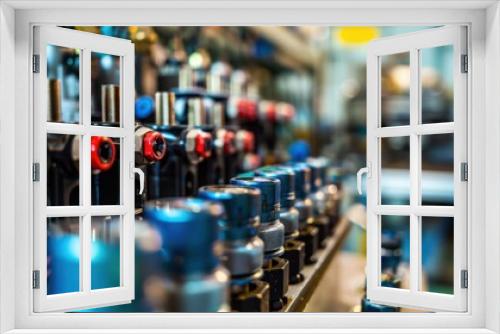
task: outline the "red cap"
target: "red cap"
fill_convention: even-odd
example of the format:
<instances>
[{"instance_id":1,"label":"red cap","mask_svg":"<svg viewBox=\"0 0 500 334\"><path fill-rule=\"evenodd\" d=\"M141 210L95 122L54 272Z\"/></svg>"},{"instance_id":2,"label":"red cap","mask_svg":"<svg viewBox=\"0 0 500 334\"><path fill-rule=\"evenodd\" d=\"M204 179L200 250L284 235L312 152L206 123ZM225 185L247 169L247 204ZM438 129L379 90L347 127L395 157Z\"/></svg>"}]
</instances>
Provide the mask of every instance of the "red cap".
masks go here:
<instances>
[{"instance_id":1,"label":"red cap","mask_svg":"<svg viewBox=\"0 0 500 334\"><path fill-rule=\"evenodd\" d=\"M245 131L243 139L243 146L244 152L251 152L254 150L255 144L255 137L253 133L249 131Z\"/></svg>"},{"instance_id":2,"label":"red cap","mask_svg":"<svg viewBox=\"0 0 500 334\"><path fill-rule=\"evenodd\" d=\"M102 136L92 136L91 139L91 163L92 169L102 171L106 171L110 169L113 165L116 157L116 148L114 143L111 138Z\"/></svg>"},{"instance_id":3,"label":"red cap","mask_svg":"<svg viewBox=\"0 0 500 334\"><path fill-rule=\"evenodd\" d=\"M143 140L143 153L145 158L150 161L158 161L162 159L165 155L167 151L167 144L165 138L159 132L153 131L149 131L144 135Z\"/></svg>"},{"instance_id":4,"label":"red cap","mask_svg":"<svg viewBox=\"0 0 500 334\"><path fill-rule=\"evenodd\" d=\"M279 120L286 122L290 121L294 118L295 114L295 108L292 104L286 103L279 103L277 107L278 115Z\"/></svg>"},{"instance_id":5,"label":"red cap","mask_svg":"<svg viewBox=\"0 0 500 334\"><path fill-rule=\"evenodd\" d=\"M268 121L275 122L277 119L277 110L276 103L272 101L264 100L259 103L261 119Z\"/></svg>"},{"instance_id":6,"label":"red cap","mask_svg":"<svg viewBox=\"0 0 500 334\"><path fill-rule=\"evenodd\" d=\"M195 152L200 156L204 158L207 158L211 156L212 152L211 148L212 138L210 134L204 132L202 133L198 133L195 138Z\"/></svg>"},{"instance_id":7,"label":"red cap","mask_svg":"<svg viewBox=\"0 0 500 334\"><path fill-rule=\"evenodd\" d=\"M234 132L232 131L227 130L224 132L223 143L223 149L225 154L234 154L236 151L235 141L236 137Z\"/></svg>"},{"instance_id":8,"label":"red cap","mask_svg":"<svg viewBox=\"0 0 500 334\"><path fill-rule=\"evenodd\" d=\"M236 103L237 112L238 118L243 120L250 121L255 121L257 118L257 109L256 102L252 100L244 98L240 98Z\"/></svg>"}]
</instances>

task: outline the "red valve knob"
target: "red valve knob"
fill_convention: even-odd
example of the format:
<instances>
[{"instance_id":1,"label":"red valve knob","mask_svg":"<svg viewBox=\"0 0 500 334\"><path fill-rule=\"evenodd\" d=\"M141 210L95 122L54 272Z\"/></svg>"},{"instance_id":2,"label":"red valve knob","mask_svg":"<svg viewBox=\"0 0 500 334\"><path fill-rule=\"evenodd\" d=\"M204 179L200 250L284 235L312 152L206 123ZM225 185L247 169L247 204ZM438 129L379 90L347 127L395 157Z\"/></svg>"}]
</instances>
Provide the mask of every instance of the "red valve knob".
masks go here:
<instances>
[{"instance_id":1,"label":"red valve knob","mask_svg":"<svg viewBox=\"0 0 500 334\"><path fill-rule=\"evenodd\" d=\"M278 103L276 107L278 115L279 116L277 118L281 121L288 122L292 120L294 118L295 114L295 108L292 104L286 103Z\"/></svg>"},{"instance_id":2,"label":"red valve knob","mask_svg":"<svg viewBox=\"0 0 500 334\"><path fill-rule=\"evenodd\" d=\"M255 147L255 137L253 133L249 131L245 130L239 130L237 134L238 148L240 150L246 153L253 152Z\"/></svg>"},{"instance_id":3,"label":"red valve knob","mask_svg":"<svg viewBox=\"0 0 500 334\"><path fill-rule=\"evenodd\" d=\"M114 143L111 138L102 136L93 136L91 139L91 165L93 170L103 171L107 171L113 166L116 156L116 148Z\"/></svg>"},{"instance_id":4,"label":"red valve knob","mask_svg":"<svg viewBox=\"0 0 500 334\"><path fill-rule=\"evenodd\" d=\"M271 101L261 101L259 106L261 118L267 121L274 122L277 120L277 112L276 103Z\"/></svg>"},{"instance_id":5,"label":"red valve knob","mask_svg":"<svg viewBox=\"0 0 500 334\"><path fill-rule=\"evenodd\" d=\"M245 135L243 140L243 144L244 152L249 153L247 152L251 152L254 150L255 142L255 138L253 133L249 131L245 131Z\"/></svg>"},{"instance_id":6,"label":"red valve knob","mask_svg":"<svg viewBox=\"0 0 500 334\"><path fill-rule=\"evenodd\" d=\"M208 158L211 156L212 152L211 148L212 144L212 139L210 134L206 133L202 132L204 133L198 133L195 138L195 143L194 147L195 151L199 156L204 158Z\"/></svg>"},{"instance_id":7,"label":"red valve knob","mask_svg":"<svg viewBox=\"0 0 500 334\"><path fill-rule=\"evenodd\" d=\"M145 158L150 161L158 161L164 158L167 151L167 144L165 138L159 132L153 131L149 131L144 135L143 140L143 153Z\"/></svg>"},{"instance_id":8,"label":"red valve knob","mask_svg":"<svg viewBox=\"0 0 500 334\"><path fill-rule=\"evenodd\" d=\"M250 121L255 121L257 118L257 109L255 101L253 101L249 99L242 98L237 101L237 112L238 118L243 120Z\"/></svg>"},{"instance_id":9,"label":"red valve knob","mask_svg":"<svg viewBox=\"0 0 500 334\"><path fill-rule=\"evenodd\" d=\"M224 133L223 142L223 149L225 154L230 155L235 153L236 151L235 139L236 139L234 132L226 130Z\"/></svg>"}]
</instances>

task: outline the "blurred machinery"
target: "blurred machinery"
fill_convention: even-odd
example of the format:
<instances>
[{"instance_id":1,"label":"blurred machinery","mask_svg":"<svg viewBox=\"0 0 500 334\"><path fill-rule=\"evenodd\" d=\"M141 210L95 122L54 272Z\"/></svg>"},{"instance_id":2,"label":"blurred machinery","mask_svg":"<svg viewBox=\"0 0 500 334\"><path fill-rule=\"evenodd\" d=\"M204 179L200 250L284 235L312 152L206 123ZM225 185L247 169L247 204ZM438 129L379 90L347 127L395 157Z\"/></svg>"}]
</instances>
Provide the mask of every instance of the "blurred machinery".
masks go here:
<instances>
[{"instance_id":1,"label":"blurred machinery","mask_svg":"<svg viewBox=\"0 0 500 334\"><path fill-rule=\"evenodd\" d=\"M334 225L339 219L338 206L339 194L327 175L330 165L327 160L318 158L304 163L290 163L282 142L282 134L297 112L291 103L261 97L262 89L248 70L236 69L222 61L210 63L203 51L196 49L188 58L178 38L165 57L160 57L153 43L159 37L142 38L153 31L136 27L128 32L140 47L141 57L136 57L141 77L155 78L156 86L140 85L135 106L135 163L145 174L145 193L136 192L136 298L131 304L85 311L188 312L239 311L244 312L296 311L302 308L321 270L315 268L319 257L323 266L339 244L332 239ZM48 172L48 205L73 205L79 202L79 181L81 169L79 136L50 135L47 144ZM91 138L92 205L115 205L120 203L121 139L96 136ZM78 260L57 251L72 242L77 232L71 219L49 223L48 253L50 258L49 291L72 291L76 277L64 277L64 268L78 266ZM95 76L92 99L92 125L113 127L121 124L120 89L111 67ZM113 226L120 223L116 217L103 217L107 228L94 231L94 246L107 250L100 253L101 266L109 273L95 278L97 286L107 287L115 285L117 268L107 265L120 251L119 233ZM63 95L60 88L66 84L58 78L49 80L49 109L51 121L60 121L63 116ZM153 76L145 70L148 59L152 59L160 70ZM102 59L93 63L94 67L105 63ZM126 34L126 29L107 32ZM149 52L156 56L144 57Z\"/></svg>"},{"instance_id":2,"label":"blurred machinery","mask_svg":"<svg viewBox=\"0 0 500 334\"><path fill-rule=\"evenodd\" d=\"M273 152L278 137L276 133L278 124L290 120L294 112L291 105L272 101L260 101L252 91L248 74L242 71L233 71L227 64L217 63L209 69L193 69L186 64L178 64L172 69L178 77L170 91L156 91L154 98L144 95L137 98L135 140L135 164L146 174L146 190L144 194L136 193L137 225L136 266L139 270L136 300L129 306L121 309L140 311L182 311L191 312L228 311L259 312L287 310L289 285L301 284L307 278L302 273L305 266L314 263L317 249L331 234L332 224L338 217L336 212L328 210L330 197L325 193L327 160L316 159L308 164L302 163L260 167L265 156ZM48 138L49 181L48 198L50 205L70 205L78 201L79 149L78 136L56 136ZM120 139L93 136L91 142L92 184L92 204L119 204ZM103 84L100 91L102 114L92 118L93 125L116 126L120 123L120 90L118 85ZM55 229L49 242L49 253L53 254L51 263L52 283L56 291L61 283L59 270L66 262L57 255L57 243L70 241L58 237L59 233ZM56 83L49 84L51 112L54 118L61 114ZM152 296L150 291L163 291L160 295ZM113 238L114 231L102 240ZM119 242L106 247L119 247ZM153 242L155 234L160 246ZM111 310L120 311L120 305ZM191 197L199 195L203 200Z\"/></svg>"},{"instance_id":3,"label":"blurred machinery","mask_svg":"<svg viewBox=\"0 0 500 334\"><path fill-rule=\"evenodd\" d=\"M225 216L220 222L220 238L222 242L222 258L225 266L231 274L231 305L233 310L244 312L264 312L269 311L269 285L261 280L263 276L263 267L264 242L257 236L260 223L261 199L260 190L254 188L231 185L222 185L218 186L208 186L200 188L200 197L209 200L221 203L225 210Z\"/></svg>"},{"instance_id":4,"label":"blurred machinery","mask_svg":"<svg viewBox=\"0 0 500 334\"><path fill-rule=\"evenodd\" d=\"M228 288L229 276L225 269L220 266L220 257L215 246L218 242L218 224L224 211L222 207L214 203L197 199L190 198L188 199L175 199L149 202L145 208L145 216L156 229L161 237L162 265L161 287L163 292L163 310L170 312L208 312L227 311L229 307Z\"/></svg>"},{"instance_id":5,"label":"blurred machinery","mask_svg":"<svg viewBox=\"0 0 500 334\"><path fill-rule=\"evenodd\" d=\"M362 199L349 198L349 178L342 178L343 171L352 172L365 164L366 122L365 59L363 45L373 38L401 32L402 27L211 27L75 27L79 29L132 40L136 51L135 155L136 167L144 170L146 185L144 194L136 193L136 298L131 304L91 311L141 312L190 311L300 311L346 231L340 203ZM80 158L82 137L51 133L47 138L47 206L80 205L80 177L87 169ZM80 122L79 55L75 50L52 46L48 51L48 121L75 123ZM78 219L61 217L48 220L49 293L70 292L78 290ZM422 140L422 202L431 205L449 205L453 203L453 137L428 136ZM121 139L94 135L90 140L91 204L96 205L115 205L120 203ZM119 58L110 55L92 54L91 125L115 127L122 122L120 111ZM443 48L422 58L422 90L425 114L433 122L453 121L452 87L446 77L446 66L451 50ZM91 275L96 287L116 286L118 269L110 265L119 255L119 238L115 227L120 221L115 217L101 217L103 228L93 228L93 247L100 250L92 261L102 274ZM431 289L452 289L446 254L434 254L432 245L449 241L453 234L453 222L436 220L438 227L422 229L424 265ZM382 157L389 167L380 192L388 204L401 204L405 190L396 186L404 176L401 167L408 151L407 143L395 138L381 143ZM385 92L384 118L399 125L407 109L406 91L401 79L408 69L398 58L393 60L382 73ZM389 228L382 244L383 284L394 286L401 284L400 266L405 260L407 237ZM363 311L398 311L391 307L374 304L364 297L362 304ZM364 255L364 234L354 242ZM221 207L193 197L199 196L220 202ZM166 254L175 255L181 262L172 261ZM174 219L182 219L183 224L173 224ZM362 44L349 44L349 38Z\"/></svg>"}]
</instances>

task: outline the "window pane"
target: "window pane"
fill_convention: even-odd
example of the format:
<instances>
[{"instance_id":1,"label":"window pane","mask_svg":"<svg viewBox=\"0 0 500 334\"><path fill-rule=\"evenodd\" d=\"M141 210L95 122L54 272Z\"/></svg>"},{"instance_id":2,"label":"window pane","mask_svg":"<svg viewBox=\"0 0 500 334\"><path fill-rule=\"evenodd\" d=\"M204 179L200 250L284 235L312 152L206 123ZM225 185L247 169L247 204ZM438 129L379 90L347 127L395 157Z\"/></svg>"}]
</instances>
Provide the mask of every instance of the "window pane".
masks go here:
<instances>
[{"instance_id":1,"label":"window pane","mask_svg":"<svg viewBox=\"0 0 500 334\"><path fill-rule=\"evenodd\" d=\"M79 123L80 119L79 105L80 95L80 80L79 76L80 66L80 50L76 49L51 45L47 45L46 52L47 64L48 96L48 109L47 120L51 122Z\"/></svg>"},{"instance_id":2,"label":"window pane","mask_svg":"<svg viewBox=\"0 0 500 334\"><path fill-rule=\"evenodd\" d=\"M80 217L57 217L57 218L47 218L47 295L75 292L80 290L79 274L80 268L80 244L79 229Z\"/></svg>"},{"instance_id":3,"label":"window pane","mask_svg":"<svg viewBox=\"0 0 500 334\"><path fill-rule=\"evenodd\" d=\"M47 206L56 206L80 205L80 190L79 186L80 170L79 166L80 160L80 136L53 134L47 134Z\"/></svg>"},{"instance_id":4,"label":"window pane","mask_svg":"<svg viewBox=\"0 0 500 334\"><path fill-rule=\"evenodd\" d=\"M121 216L100 216L91 218L91 238L92 242L91 259L91 289L98 289L116 287L120 286L120 238Z\"/></svg>"},{"instance_id":5,"label":"window pane","mask_svg":"<svg viewBox=\"0 0 500 334\"><path fill-rule=\"evenodd\" d=\"M91 93L92 115L91 119L93 125L120 126L121 115L120 104L120 98L121 94L120 85L120 57L107 54L92 52L91 57Z\"/></svg>"},{"instance_id":6,"label":"window pane","mask_svg":"<svg viewBox=\"0 0 500 334\"><path fill-rule=\"evenodd\" d=\"M93 136L91 139L91 163L92 201L92 205L117 205L121 204L120 166L120 150L121 142L120 138L114 138L102 136Z\"/></svg>"},{"instance_id":7,"label":"window pane","mask_svg":"<svg viewBox=\"0 0 500 334\"><path fill-rule=\"evenodd\" d=\"M382 127L404 125L409 125L410 117L410 55L408 51L404 53L394 54L380 57L381 69L380 77L381 79L380 85L381 99L381 119Z\"/></svg>"},{"instance_id":8,"label":"window pane","mask_svg":"<svg viewBox=\"0 0 500 334\"><path fill-rule=\"evenodd\" d=\"M454 219L450 217L421 217L422 231L422 284L421 289L424 291L449 294L453 294L453 277L454 273L453 258Z\"/></svg>"},{"instance_id":9,"label":"window pane","mask_svg":"<svg viewBox=\"0 0 500 334\"><path fill-rule=\"evenodd\" d=\"M453 53L453 46L448 45L432 48L420 49L421 63L420 79L421 83L421 106L422 110L421 119L421 123L426 123L449 122L453 121L453 68L454 64Z\"/></svg>"},{"instance_id":10,"label":"window pane","mask_svg":"<svg viewBox=\"0 0 500 334\"><path fill-rule=\"evenodd\" d=\"M429 135L421 136L422 154L422 174L421 178L422 200L422 205L437 205L454 206L454 149L453 145L454 134L438 134L436 135Z\"/></svg>"},{"instance_id":11,"label":"window pane","mask_svg":"<svg viewBox=\"0 0 500 334\"><path fill-rule=\"evenodd\" d=\"M410 146L409 137L392 137L388 138L381 138L380 142L381 144L381 205L409 205L410 181L409 167L410 165L409 144Z\"/></svg>"},{"instance_id":12,"label":"window pane","mask_svg":"<svg viewBox=\"0 0 500 334\"><path fill-rule=\"evenodd\" d=\"M383 286L399 288L406 288L408 285L409 272L410 268L409 264L410 252L410 224L408 216L381 216L381 271L380 284Z\"/></svg>"}]
</instances>

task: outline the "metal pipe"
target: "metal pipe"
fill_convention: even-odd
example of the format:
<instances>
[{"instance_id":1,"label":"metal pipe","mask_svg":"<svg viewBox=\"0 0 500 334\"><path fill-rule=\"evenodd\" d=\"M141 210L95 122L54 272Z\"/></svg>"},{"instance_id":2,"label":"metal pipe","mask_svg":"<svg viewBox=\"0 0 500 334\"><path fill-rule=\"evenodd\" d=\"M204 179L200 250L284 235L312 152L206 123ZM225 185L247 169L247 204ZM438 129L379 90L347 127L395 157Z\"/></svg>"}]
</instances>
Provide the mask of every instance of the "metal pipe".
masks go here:
<instances>
[{"instance_id":1,"label":"metal pipe","mask_svg":"<svg viewBox=\"0 0 500 334\"><path fill-rule=\"evenodd\" d=\"M111 84L101 85L101 95L102 117L102 122L109 123L120 123L120 87L117 85Z\"/></svg>"},{"instance_id":2,"label":"metal pipe","mask_svg":"<svg viewBox=\"0 0 500 334\"><path fill-rule=\"evenodd\" d=\"M161 125L170 126L175 125L176 121L175 116L175 111L174 107L175 103L175 94L171 92L155 92L155 110L156 124Z\"/></svg>"},{"instance_id":3,"label":"metal pipe","mask_svg":"<svg viewBox=\"0 0 500 334\"><path fill-rule=\"evenodd\" d=\"M183 89L192 88L194 84L194 74L192 68L188 65L183 65L179 71L179 86L178 84L179 89Z\"/></svg>"},{"instance_id":4,"label":"metal pipe","mask_svg":"<svg viewBox=\"0 0 500 334\"><path fill-rule=\"evenodd\" d=\"M194 98L191 98L187 100L188 106L188 126L200 126L205 125L206 121L205 109L204 106L202 98L198 97Z\"/></svg>"},{"instance_id":5,"label":"metal pipe","mask_svg":"<svg viewBox=\"0 0 500 334\"><path fill-rule=\"evenodd\" d=\"M48 84L49 95L48 102L48 120L52 122L62 122L62 87L61 80L57 79L49 79Z\"/></svg>"}]
</instances>

